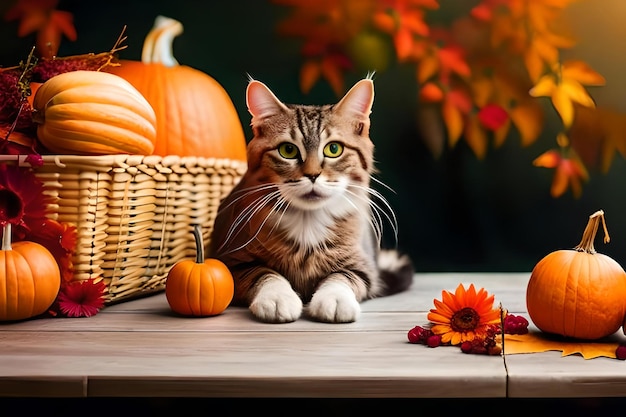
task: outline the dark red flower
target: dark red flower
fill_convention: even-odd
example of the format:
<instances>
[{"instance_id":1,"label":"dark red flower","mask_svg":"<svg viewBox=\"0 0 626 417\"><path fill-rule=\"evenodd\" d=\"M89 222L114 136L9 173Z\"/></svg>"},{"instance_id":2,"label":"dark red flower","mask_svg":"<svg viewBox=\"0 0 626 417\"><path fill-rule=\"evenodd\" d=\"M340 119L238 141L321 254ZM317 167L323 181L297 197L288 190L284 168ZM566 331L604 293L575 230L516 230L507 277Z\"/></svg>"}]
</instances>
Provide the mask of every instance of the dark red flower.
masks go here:
<instances>
[{"instance_id":1,"label":"dark red flower","mask_svg":"<svg viewBox=\"0 0 626 417\"><path fill-rule=\"evenodd\" d=\"M0 164L0 225L10 223L16 226L13 230L17 238L16 240L20 240L20 234L22 235L43 222L46 217L49 202L49 198L43 193L44 189L42 182L38 179L30 169L23 168L12 164Z\"/></svg>"},{"instance_id":2,"label":"dark red flower","mask_svg":"<svg viewBox=\"0 0 626 417\"><path fill-rule=\"evenodd\" d=\"M65 282L73 280L73 256L76 245L77 236L76 227L71 224L59 222L51 219L46 218L29 233L24 236L24 240L32 241L40 244L48 249L57 261L59 266L62 278Z\"/></svg>"},{"instance_id":3,"label":"dark red flower","mask_svg":"<svg viewBox=\"0 0 626 417\"><path fill-rule=\"evenodd\" d=\"M104 307L106 290L106 285L103 280L97 282L93 279L69 282L62 285L60 292L55 303L58 307L59 314L69 317L90 317L96 314Z\"/></svg>"}]
</instances>

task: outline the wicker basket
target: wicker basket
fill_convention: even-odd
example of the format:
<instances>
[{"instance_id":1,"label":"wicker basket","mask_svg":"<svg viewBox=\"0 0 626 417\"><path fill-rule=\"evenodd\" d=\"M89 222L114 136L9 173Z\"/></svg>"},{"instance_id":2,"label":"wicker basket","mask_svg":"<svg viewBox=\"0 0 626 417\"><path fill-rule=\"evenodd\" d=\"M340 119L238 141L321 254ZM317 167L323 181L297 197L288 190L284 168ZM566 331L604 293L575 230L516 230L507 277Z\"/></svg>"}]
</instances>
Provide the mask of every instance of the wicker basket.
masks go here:
<instances>
[{"instance_id":1,"label":"wicker basket","mask_svg":"<svg viewBox=\"0 0 626 417\"><path fill-rule=\"evenodd\" d=\"M219 203L240 179L247 167L244 161L190 157L122 155L90 156L53 155L43 157L44 165L34 170L55 202L51 210L51 218L76 225L78 237L74 260L75 280L103 277L108 288L107 305L163 290L169 269L180 259L195 259L195 242L192 231L194 224L202 225L205 245L208 245Z\"/></svg>"}]
</instances>

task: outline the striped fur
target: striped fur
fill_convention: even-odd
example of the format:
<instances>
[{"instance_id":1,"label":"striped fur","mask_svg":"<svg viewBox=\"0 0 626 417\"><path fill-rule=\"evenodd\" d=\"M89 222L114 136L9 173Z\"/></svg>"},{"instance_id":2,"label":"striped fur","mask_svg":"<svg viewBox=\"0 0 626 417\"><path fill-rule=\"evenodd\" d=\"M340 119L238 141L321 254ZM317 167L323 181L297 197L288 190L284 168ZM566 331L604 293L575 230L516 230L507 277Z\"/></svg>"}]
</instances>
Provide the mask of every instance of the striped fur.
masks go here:
<instances>
[{"instance_id":1,"label":"striped fur","mask_svg":"<svg viewBox=\"0 0 626 417\"><path fill-rule=\"evenodd\" d=\"M358 82L336 105L314 106L284 104L262 83L251 80L247 90L247 104L252 117L253 138L248 145L248 170L240 182L222 203L217 216L208 255L220 259L228 265L235 279L235 304L246 305L259 320L277 323L294 321L304 313L313 319L325 322L350 322L356 320L360 312L360 301L404 290L412 283L413 267L409 258L392 250L380 251L383 222L387 221L396 228L393 212L381 194L369 186L374 172L374 146L369 137L370 114L374 96L372 80L365 79Z\"/></svg>"}]
</instances>

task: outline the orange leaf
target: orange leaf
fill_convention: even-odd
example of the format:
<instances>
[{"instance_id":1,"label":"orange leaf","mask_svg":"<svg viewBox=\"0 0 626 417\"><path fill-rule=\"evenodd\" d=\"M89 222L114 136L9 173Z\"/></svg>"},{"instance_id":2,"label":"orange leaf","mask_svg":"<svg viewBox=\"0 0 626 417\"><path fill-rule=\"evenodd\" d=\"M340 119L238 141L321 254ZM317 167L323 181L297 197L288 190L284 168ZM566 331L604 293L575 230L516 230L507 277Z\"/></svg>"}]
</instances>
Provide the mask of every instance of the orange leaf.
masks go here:
<instances>
[{"instance_id":1,"label":"orange leaf","mask_svg":"<svg viewBox=\"0 0 626 417\"><path fill-rule=\"evenodd\" d=\"M439 67L439 60L433 55L430 54L425 56L418 62L417 67L417 79L420 84L425 82L429 79L438 71Z\"/></svg>"},{"instance_id":2,"label":"orange leaf","mask_svg":"<svg viewBox=\"0 0 626 417\"><path fill-rule=\"evenodd\" d=\"M600 86L605 84L605 78L601 75L593 70L585 61L568 61L562 64L562 77L575 80L584 85L595 86Z\"/></svg>"},{"instance_id":3,"label":"orange leaf","mask_svg":"<svg viewBox=\"0 0 626 417\"><path fill-rule=\"evenodd\" d=\"M569 181L568 173L564 167L561 162L556 168L553 179L551 187L551 195L555 198L559 197L564 194L568 187Z\"/></svg>"},{"instance_id":4,"label":"orange leaf","mask_svg":"<svg viewBox=\"0 0 626 417\"><path fill-rule=\"evenodd\" d=\"M487 135L484 129L482 129L480 121L476 115L472 115L468 120L465 129L465 140L478 159L484 159L487 152L487 144L488 140Z\"/></svg>"},{"instance_id":5,"label":"orange leaf","mask_svg":"<svg viewBox=\"0 0 626 417\"><path fill-rule=\"evenodd\" d=\"M453 105L449 100L445 100L443 104L442 109L442 117L446 126L448 133L448 137L449 143L452 147L455 146L461 136L463 129L463 117L461 113L458 108Z\"/></svg>"},{"instance_id":6,"label":"orange leaf","mask_svg":"<svg viewBox=\"0 0 626 417\"><path fill-rule=\"evenodd\" d=\"M405 28L400 28L394 37L394 44L396 49L396 53L399 60L402 61L409 57L411 54L413 42L413 36L409 30Z\"/></svg>"},{"instance_id":7,"label":"orange leaf","mask_svg":"<svg viewBox=\"0 0 626 417\"><path fill-rule=\"evenodd\" d=\"M524 53L524 62L530 78L533 83L538 80L543 72L544 66L544 62L538 54L534 50L530 49Z\"/></svg>"},{"instance_id":8,"label":"orange leaf","mask_svg":"<svg viewBox=\"0 0 626 417\"><path fill-rule=\"evenodd\" d=\"M560 153L556 150L553 149L545 152L533 161L533 165L540 167L551 168L556 168L561 160Z\"/></svg>"},{"instance_id":9,"label":"orange leaf","mask_svg":"<svg viewBox=\"0 0 626 417\"><path fill-rule=\"evenodd\" d=\"M395 32L397 26L396 21L390 14L382 12L376 12L372 17L372 24L377 28L382 31L386 33L391 34Z\"/></svg>"},{"instance_id":10,"label":"orange leaf","mask_svg":"<svg viewBox=\"0 0 626 417\"><path fill-rule=\"evenodd\" d=\"M464 58L462 49L457 47L446 47L439 50L438 54L441 66L443 70L454 72L461 76L470 76L471 70Z\"/></svg>"},{"instance_id":11,"label":"orange leaf","mask_svg":"<svg viewBox=\"0 0 626 417\"><path fill-rule=\"evenodd\" d=\"M541 107L532 102L527 104L519 104L509 110L509 116L519 132L522 146L527 146L533 143L539 136L543 128L543 115Z\"/></svg>"},{"instance_id":12,"label":"orange leaf","mask_svg":"<svg viewBox=\"0 0 626 417\"><path fill-rule=\"evenodd\" d=\"M444 94L441 88L433 82L425 83L420 90L419 95L420 99L425 102L440 102L443 98Z\"/></svg>"},{"instance_id":13,"label":"orange leaf","mask_svg":"<svg viewBox=\"0 0 626 417\"><path fill-rule=\"evenodd\" d=\"M339 97L344 91L344 87L343 76L340 68L336 61L330 57L326 57L322 60L321 67L321 73L324 78L328 81L331 87L335 94Z\"/></svg>"},{"instance_id":14,"label":"orange leaf","mask_svg":"<svg viewBox=\"0 0 626 417\"><path fill-rule=\"evenodd\" d=\"M50 25L54 27L71 41L75 41L77 39L77 35L76 30L73 24L73 14L65 11L58 11L56 10L51 13L50 20Z\"/></svg>"},{"instance_id":15,"label":"orange leaf","mask_svg":"<svg viewBox=\"0 0 626 417\"><path fill-rule=\"evenodd\" d=\"M319 62L313 60L305 61L300 70L300 88L305 94L309 93L315 83L317 82L321 75L321 70Z\"/></svg>"}]
</instances>

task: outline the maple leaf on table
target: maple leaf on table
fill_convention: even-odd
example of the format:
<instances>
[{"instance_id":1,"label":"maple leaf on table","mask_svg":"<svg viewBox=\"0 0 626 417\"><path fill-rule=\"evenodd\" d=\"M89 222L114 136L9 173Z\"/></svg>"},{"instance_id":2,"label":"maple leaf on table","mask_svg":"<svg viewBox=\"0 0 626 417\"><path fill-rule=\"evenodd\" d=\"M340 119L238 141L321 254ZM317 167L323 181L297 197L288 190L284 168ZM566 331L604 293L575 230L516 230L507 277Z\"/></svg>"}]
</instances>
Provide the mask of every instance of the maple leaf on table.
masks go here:
<instances>
[{"instance_id":1,"label":"maple leaf on table","mask_svg":"<svg viewBox=\"0 0 626 417\"><path fill-rule=\"evenodd\" d=\"M539 97L543 96L550 97L553 105L562 120L563 124L566 129L572 126L574 118L575 103L591 108L595 108L595 103L587 91L584 86L598 86L606 84L603 76L596 72L586 63L582 61L569 61L562 64L558 63L554 65L551 72L541 77L535 85L530 89L529 94L534 97Z\"/></svg>"},{"instance_id":2,"label":"maple leaf on table","mask_svg":"<svg viewBox=\"0 0 626 417\"><path fill-rule=\"evenodd\" d=\"M36 41L36 46L39 52L40 56L48 58L54 57L58 51L62 36L64 36L74 42L77 38L76 30L73 24L73 14L66 11L54 10L58 4L58 0L18 0L16 4L6 12L4 18L8 21L19 19L18 36L23 37L33 32L37 32Z\"/></svg>"}]
</instances>

